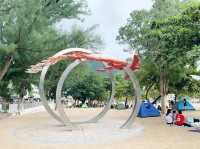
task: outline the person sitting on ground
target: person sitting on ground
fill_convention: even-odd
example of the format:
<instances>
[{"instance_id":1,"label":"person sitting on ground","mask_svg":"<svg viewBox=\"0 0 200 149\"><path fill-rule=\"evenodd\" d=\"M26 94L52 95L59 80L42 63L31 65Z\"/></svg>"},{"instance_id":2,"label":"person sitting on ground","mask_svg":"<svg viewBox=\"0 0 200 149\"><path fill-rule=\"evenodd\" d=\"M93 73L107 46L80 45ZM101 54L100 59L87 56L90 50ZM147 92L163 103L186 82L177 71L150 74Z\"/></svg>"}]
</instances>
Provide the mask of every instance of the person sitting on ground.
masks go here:
<instances>
[{"instance_id":1,"label":"person sitting on ground","mask_svg":"<svg viewBox=\"0 0 200 149\"><path fill-rule=\"evenodd\" d=\"M172 111L176 111L177 110L177 106L175 101L171 101L171 107Z\"/></svg>"},{"instance_id":2,"label":"person sitting on ground","mask_svg":"<svg viewBox=\"0 0 200 149\"><path fill-rule=\"evenodd\" d=\"M170 102L170 107L172 108L170 108L172 111L171 110L173 121L174 124L176 121L176 113L177 109L176 104L172 99Z\"/></svg>"},{"instance_id":3,"label":"person sitting on ground","mask_svg":"<svg viewBox=\"0 0 200 149\"><path fill-rule=\"evenodd\" d=\"M190 125L191 127L194 123L194 118L191 116L187 116L186 123Z\"/></svg>"},{"instance_id":4,"label":"person sitting on ground","mask_svg":"<svg viewBox=\"0 0 200 149\"><path fill-rule=\"evenodd\" d=\"M173 124L177 123L176 122L176 118L177 112L176 114L177 111L176 110L172 110L172 112Z\"/></svg>"},{"instance_id":5,"label":"person sitting on ground","mask_svg":"<svg viewBox=\"0 0 200 149\"><path fill-rule=\"evenodd\" d=\"M178 114L176 114L176 120L175 124L178 126L183 126L185 122L185 116L183 115L181 109L180 111L179 109Z\"/></svg>"},{"instance_id":6,"label":"person sitting on ground","mask_svg":"<svg viewBox=\"0 0 200 149\"><path fill-rule=\"evenodd\" d=\"M171 112L171 109L167 109L167 112L165 116L165 120L168 125L172 125L173 123L173 116Z\"/></svg>"},{"instance_id":7,"label":"person sitting on ground","mask_svg":"<svg viewBox=\"0 0 200 149\"><path fill-rule=\"evenodd\" d=\"M189 116L187 117L186 126L191 127L197 127L198 126L199 128L200 124L200 119L192 117L193 116Z\"/></svg>"},{"instance_id":8,"label":"person sitting on ground","mask_svg":"<svg viewBox=\"0 0 200 149\"><path fill-rule=\"evenodd\" d=\"M179 126L183 126L192 127L190 123L188 123L184 115L183 115L181 110L179 110L179 114L176 115L176 123L175 124Z\"/></svg>"}]
</instances>

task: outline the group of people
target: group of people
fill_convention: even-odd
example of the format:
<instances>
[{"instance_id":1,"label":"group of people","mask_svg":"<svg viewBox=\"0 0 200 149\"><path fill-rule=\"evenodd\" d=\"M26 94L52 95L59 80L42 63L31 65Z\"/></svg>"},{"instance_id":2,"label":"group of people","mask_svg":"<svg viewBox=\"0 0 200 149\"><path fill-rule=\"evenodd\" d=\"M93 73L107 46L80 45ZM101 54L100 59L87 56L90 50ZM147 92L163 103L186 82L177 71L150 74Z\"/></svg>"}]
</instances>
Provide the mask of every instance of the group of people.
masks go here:
<instances>
[{"instance_id":1,"label":"group of people","mask_svg":"<svg viewBox=\"0 0 200 149\"><path fill-rule=\"evenodd\" d=\"M177 110L176 103L175 103L172 101L171 100L170 106L171 107L167 109L167 112L165 116L165 120L168 125L186 126L191 127L193 126L193 123L198 122L199 122L199 119L194 118L192 117L188 117L186 118L185 114L184 116L181 110Z\"/></svg>"},{"instance_id":2,"label":"group of people","mask_svg":"<svg viewBox=\"0 0 200 149\"><path fill-rule=\"evenodd\" d=\"M178 114L175 110L169 109L167 109L167 112L165 116L165 120L168 125L173 125L174 124L178 126L182 126L185 125L183 126L187 125L185 122L185 116L183 115L181 110L178 111Z\"/></svg>"}]
</instances>

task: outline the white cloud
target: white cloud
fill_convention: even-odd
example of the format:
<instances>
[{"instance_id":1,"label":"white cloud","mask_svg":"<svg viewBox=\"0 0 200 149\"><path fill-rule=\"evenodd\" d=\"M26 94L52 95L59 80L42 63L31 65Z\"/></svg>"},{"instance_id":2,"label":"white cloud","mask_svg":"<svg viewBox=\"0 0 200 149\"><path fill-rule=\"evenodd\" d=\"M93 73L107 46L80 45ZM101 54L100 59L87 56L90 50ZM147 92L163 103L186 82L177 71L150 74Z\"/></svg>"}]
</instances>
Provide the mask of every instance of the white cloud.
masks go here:
<instances>
[{"instance_id":1,"label":"white cloud","mask_svg":"<svg viewBox=\"0 0 200 149\"><path fill-rule=\"evenodd\" d=\"M88 0L88 6L91 11L91 16L87 16L85 17L85 21L82 23L76 20L64 20L58 24L56 25L64 31L69 30L72 25L74 24L78 24L81 26L85 27L89 27L95 24L99 24L99 26L96 31L96 33L100 35L102 38L105 44L105 49L103 50L103 54L119 58L124 59L128 57L128 54L123 52L123 47L120 46L115 39L117 35L119 27L126 23L126 21L129 16L130 12L134 10L145 9L149 9L152 5L152 1L150 0Z\"/></svg>"}]
</instances>

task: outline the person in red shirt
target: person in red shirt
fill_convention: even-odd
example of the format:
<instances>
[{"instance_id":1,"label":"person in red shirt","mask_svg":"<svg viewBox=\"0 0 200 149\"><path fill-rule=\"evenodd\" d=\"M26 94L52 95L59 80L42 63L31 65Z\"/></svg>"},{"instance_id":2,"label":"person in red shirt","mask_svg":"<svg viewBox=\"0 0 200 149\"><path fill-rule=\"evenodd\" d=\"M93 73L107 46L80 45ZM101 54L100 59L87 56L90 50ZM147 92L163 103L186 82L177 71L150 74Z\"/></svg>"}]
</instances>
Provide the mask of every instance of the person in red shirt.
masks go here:
<instances>
[{"instance_id":1,"label":"person in red shirt","mask_svg":"<svg viewBox=\"0 0 200 149\"><path fill-rule=\"evenodd\" d=\"M179 110L177 115L176 116L176 120L175 124L179 126L183 126L185 123L185 116L183 115L181 110Z\"/></svg>"}]
</instances>

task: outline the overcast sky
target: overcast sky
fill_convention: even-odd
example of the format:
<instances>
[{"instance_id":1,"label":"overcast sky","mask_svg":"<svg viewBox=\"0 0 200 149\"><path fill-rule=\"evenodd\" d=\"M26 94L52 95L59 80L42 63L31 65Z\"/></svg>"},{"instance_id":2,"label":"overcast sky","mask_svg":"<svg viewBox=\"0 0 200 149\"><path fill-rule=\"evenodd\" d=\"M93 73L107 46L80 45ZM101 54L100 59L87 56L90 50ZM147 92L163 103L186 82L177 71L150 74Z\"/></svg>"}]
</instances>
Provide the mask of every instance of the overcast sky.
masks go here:
<instances>
[{"instance_id":1,"label":"overcast sky","mask_svg":"<svg viewBox=\"0 0 200 149\"><path fill-rule=\"evenodd\" d=\"M152 4L152 0L88 0L88 6L91 12L91 15L85 17L85 21L82 23L77 21L71 20L65 20L59 23L58 26L64 30L69 30L70 26L71 26L75 24L84 27L89 27L95 24L99 25L95 32L99 35L100 35L104 43L104 47L102 53L106 55L118 58L125 59L128 57L128 54L123 52L124 47L119 45L116 40L115 40L118 33L118 31L119 27L126 23L126 21L129 16L130 12L134 10L147 9L151 8Z\"/></svg>"}]
</instances>

